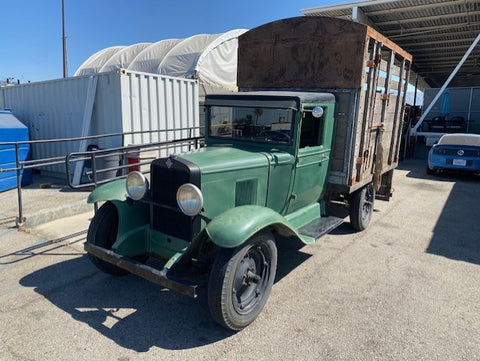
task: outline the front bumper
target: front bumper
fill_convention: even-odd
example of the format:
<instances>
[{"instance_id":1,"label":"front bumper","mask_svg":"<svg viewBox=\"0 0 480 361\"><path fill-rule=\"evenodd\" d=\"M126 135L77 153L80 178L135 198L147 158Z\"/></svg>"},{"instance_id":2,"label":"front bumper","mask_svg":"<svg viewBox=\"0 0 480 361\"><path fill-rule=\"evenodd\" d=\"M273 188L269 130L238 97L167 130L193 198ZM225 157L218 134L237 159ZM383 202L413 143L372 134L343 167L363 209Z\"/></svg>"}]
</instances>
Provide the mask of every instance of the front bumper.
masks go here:
<instances>
[{"instance_id":1,"label":"front bumper","mask_svg":"<svg viewBox=\"0 0 480 361\"><path fill-rule=\"evenodd\" d=\"M85 251L96 257L143 278L154 283L177 292L181 293L194 298L197 297L196 291L197 285L188 284L171 278L168 274L168 269L159 270L127 257L119 255L114 252L92 244L87 241L84 245Z\"/></svg>"}]
</instances>

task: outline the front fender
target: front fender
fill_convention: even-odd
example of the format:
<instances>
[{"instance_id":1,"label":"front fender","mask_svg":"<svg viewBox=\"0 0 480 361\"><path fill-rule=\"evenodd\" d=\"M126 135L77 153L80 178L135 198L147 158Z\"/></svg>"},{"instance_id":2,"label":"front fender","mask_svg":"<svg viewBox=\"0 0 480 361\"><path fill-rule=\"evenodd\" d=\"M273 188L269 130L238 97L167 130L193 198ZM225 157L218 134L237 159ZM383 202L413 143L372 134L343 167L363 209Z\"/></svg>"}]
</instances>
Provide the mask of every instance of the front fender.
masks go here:
<instances>
[{"instance_id":1,"label":"front fender","mask_svg":"<svg viewBox=\"0 0 480 361\"><path fill-rule=\"evenodd\" d=\"M126 201L126 190L125 185L126 181L125 179L121 179L115 181L104 184L99 187L90 193L87 200L88 203L92 203L104 201Z\"/></svg>"},{"instance_id":2,"label":"front fender","mask_svg":"<svg viewBox=\"0 0 480 361\"><path fill-rule=\"evenodd\" d=\"M272 227L284 236L295 236L301 239L305 243L312 243L313 239L299 235L294 227L281 215L269 208L256 205L247 205L229 209L212 220L205 228L208 235L212 242L221 247L228 248L233 248L242 244L257 232L267 227Z\"/></svg>"}]
</instances>

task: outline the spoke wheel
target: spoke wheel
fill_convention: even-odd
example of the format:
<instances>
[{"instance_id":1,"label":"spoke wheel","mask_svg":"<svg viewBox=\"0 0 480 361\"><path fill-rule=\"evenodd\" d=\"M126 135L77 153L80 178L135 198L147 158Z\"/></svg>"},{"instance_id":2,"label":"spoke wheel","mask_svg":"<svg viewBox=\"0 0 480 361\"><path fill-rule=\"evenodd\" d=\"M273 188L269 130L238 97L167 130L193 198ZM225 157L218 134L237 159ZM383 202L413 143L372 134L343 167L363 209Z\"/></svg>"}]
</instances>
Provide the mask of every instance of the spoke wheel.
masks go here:
<instances>
[{"instance_id":1,"label":"spoke wheel","mask_svg":"<svg viewBox=\"0 0 480 361\"><path fill-rule=\"evenodd\" d=\"M208 293L209 307L213 318L224 327L231 330L241 330L255 320L262 310L268 298L275 276L277 261L277 251L273 236L270 232L262 231L251 238L244 244L234 249L221 249L214 262L209 281Z\"/></svg>"},{"instance_id":2,"label":"spoke wheel","mask_svg":"<svg viewBox=\"0 0 480 361\"><path fill-rule=\"evenodd\" d=\"M350 203L350 222L353 228L358 231L362 231L366 229L370 222L373 213L375 196L375 192L372 184L369 184L357 191L351 196Z\"/></svg>"}]
</instances>

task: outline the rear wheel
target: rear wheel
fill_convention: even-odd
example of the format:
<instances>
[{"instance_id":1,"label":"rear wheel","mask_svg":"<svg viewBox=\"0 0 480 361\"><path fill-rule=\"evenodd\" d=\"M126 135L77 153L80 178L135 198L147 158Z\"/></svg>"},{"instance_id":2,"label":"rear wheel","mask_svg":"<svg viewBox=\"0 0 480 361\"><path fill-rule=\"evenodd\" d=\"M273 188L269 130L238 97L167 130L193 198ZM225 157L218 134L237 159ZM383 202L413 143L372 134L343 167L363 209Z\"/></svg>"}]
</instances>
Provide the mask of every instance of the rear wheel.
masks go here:
<instances>
[{"instance_id":1,"label":"rear wheel","mask_svg":"<svg viewBox=\"0 0 480 361\"><path fill-rule=\"evenodd\" d=\"M273 235L267 231L262 231L253 236L244 244L234 249L222 248L217 255L211 271L208 288L208 296L209 308L214 320L224 327L231 330L241 330L253 322L262 310L267 300L273 284L277 265L277 251Z\"/></svg>"},{"instance_id":2,"label":"rear wheel","mask_svg":"<svg viewBox=\"0 0 480 361\"><path fill-rule=\"evenodd\" d=\"M373 212L374 207L375 191L372 182L354 193L352 195L350 199L350 222L353 228L358 231L362 231L366 229L370 222Z\"/></svg>"},{"instance_id":3,"label":"rear wheel","mask_svg":"<svg viewBox=\"0 0 480 361\"><path fill-rule=\"evenodd\" d=\"M90 224L87 235L87 242L100 247L110 250L116 240L118 227L118 216L116 208L111 202L107 202L101 206L93 218ZM95 266L104 272L114 275L119 275L117 276L128 274L128 271L115 266L96 257L90 254L87 254Z\"/></svg>"}]
</instances>

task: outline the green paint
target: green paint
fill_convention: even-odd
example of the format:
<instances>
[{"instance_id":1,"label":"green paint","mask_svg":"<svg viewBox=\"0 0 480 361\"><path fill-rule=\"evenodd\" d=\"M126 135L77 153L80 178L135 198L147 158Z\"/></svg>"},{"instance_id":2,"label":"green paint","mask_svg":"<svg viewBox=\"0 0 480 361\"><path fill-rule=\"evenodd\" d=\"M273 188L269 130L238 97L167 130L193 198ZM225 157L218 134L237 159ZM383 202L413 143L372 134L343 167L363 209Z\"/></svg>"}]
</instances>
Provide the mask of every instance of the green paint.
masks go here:
<instances>
[{"instance_id":1,"label":"green paint","mask_svg":"<svg viewBox=\"0 0 480 361\"><path fill-rule=\"evenodd\" d=\"M120 201L126 201L126 196L125 179L121 179L102 185L90 193L90 194L87 200L88 203L93 203L97 202L113 200Z\"/></svg>"},{"instance_id":2,"label":"green paint","mask_svg":"<svg viewBox=\"0 0 480 361\"><path fill-rule=\"evenodd\" d=\"M119 226L117 234L117 239L112 248L119 254L127 256L133 256L149 252L148 251L148 235L150 230L149 223L149 206L145 203L137 202L129 204L125 201L113 201L113 203L116 207L119 218Z\"/></svg>"},{"instance_id":3,"label":"green paint","mask_svg":"<svg viewBox=\"0 0 480 361\"><path fill-rule=\"evenodd\" d=\"M272 227L284 235L295 235L301 239L306 243L311 243L310 237L302 237L296 232L296 228L278 213L269 208L253 205L233 208L228 210L211 221L206 227L206 231L211 240L220 247L231 248L239 246L259 231L267 227ZM314 218L303 217L304 225Z\"/></svg>"}]
</instances>

